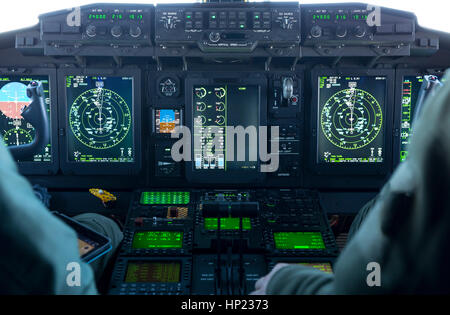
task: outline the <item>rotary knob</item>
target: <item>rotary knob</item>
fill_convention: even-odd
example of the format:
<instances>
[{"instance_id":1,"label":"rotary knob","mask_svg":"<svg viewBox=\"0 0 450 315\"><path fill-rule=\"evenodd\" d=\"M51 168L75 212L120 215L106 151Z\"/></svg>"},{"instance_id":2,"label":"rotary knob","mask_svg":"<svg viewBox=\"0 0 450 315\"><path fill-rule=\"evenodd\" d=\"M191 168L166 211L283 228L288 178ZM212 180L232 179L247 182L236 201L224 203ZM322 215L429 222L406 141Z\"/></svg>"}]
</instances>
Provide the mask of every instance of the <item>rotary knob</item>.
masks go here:
<instances>
[{"instance_id":1,"label":"rotary knob","mask_svg":"<svg viewBox=\"0 0 450 315\"><path fill-rule=\"evenodd\" d=\"M121 36L123 32L121 27L117 25L115 26L113 26L111 30L111 35L116 38L120 37Z\"/></svg>"},{"instance_id":2,"label":"rotary knob","mask_svg":"<svg viewBox=\"0 0 450 315\"><path fill-rule=\"evenodd\" d=\"M366 34L366 29L365 27L361 25L357 25L354 30L354 32L355 36L360 38L365 36Z\"/></svg>"},{"instance_id":3,"label":"rotary knob","mask_svg":"<svg viewBox=\"0 0 450 315\"><path fill-rule=\"evenodd\" d=\"M316 25L311 28L310 33L312 37L317 38L321 36L322 34L322 28L320 26Z\"/></svg>"},{"instance_id":4,"label":"rotary knob","mask_svg":"<svg viewBox=\"0 0 450 315\"><path fill-rule=\"evenodd\" d=\"M130 36L134 37L135 38L139 37L141 35L142 31L140 27L136 25L131 25L130 28Z\"/></svg>"},{"instance_id":5,"label":"rotary knob","mask_svg":"<svg viewBox=\"0 0 450 315\"><path fill-rule=\"evenodd\" d=\"M87 36L92 37L96 36L96 26L91 24L86 27L86 32Z\"/></svg>"},{"instance_id":6,"label":"rotary knob","mask_svg":"<svg viewBox=\"0 0 450 315\"><path fill-rule=\"evenodd\" d=\"M336 36L342 38L346 36L347 34L347 28L343 26L338 26L336 29Z\"/></svg>"},{"instance_id":7,"label":"rotary knob","mask_svg":"<svg viewBox=\"0 0 450 315\"><path fill-rule=\"evenodd\" d=\"M220 40L221 37L219 33L217 32L212 32L209 34L209 38L211 42L216 43Z\"/></svg>"}]
</instances>

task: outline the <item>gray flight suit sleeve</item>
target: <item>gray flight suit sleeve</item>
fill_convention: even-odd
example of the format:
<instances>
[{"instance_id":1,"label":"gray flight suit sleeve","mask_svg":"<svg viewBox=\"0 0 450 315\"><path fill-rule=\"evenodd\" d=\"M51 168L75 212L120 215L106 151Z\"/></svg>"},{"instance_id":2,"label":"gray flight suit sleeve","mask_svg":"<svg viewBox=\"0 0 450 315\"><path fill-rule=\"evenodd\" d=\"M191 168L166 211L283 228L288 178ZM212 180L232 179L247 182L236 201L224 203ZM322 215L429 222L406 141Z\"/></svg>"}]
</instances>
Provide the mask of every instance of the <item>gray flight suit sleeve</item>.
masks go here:
<instances>
[{"instance_id":1,"label":"gray flight suit sleeve","mask_svg":"<svg viewBox=\"0 0 450 315\"><path fill-rule=\"evenodd\" d=\"M90 263L90 265L94 272L97 281L99 281L107 265L114 255L121 242L123 238L123 234L117 224L111 219L96 213L83 213L72 218L80 223L92 229L97 232L110 238L111 244L112 249L107 253L94 261Z\"/></svg>"},{"instance_id":2,"label":"gray flight suit sleeve","mask_svg":"<svg viewBox=\"0 0 450 315\"><path fill-rule=\"evenodd\" d=\"M448 72L444 79L446 83L435 95L427 100L423 116L415 123L408 159L397 168L374 202L370 210L366 209L367 215L337 260L332 275L303 266L292 265L282 268L273 275L266 290L266 294L382 294L405 293L449 293L450 265L449 245L450 235L450 77Z\"/></svg>"},{"instance_id":3,"label":"gray flight suit sleeve","mask_svg":"<svg viewBox=\"0 0 450 315\"><path fill-rule=\"evenodd\" d=\"M76 233L69 227L50 213L36 197L28 181L18 173L17 168L2 140L0 138L0 239L1 247L0 264L0 294L97 294L94 276L91 267L80 260ZM77 264L80 268L80 283L76 282Z\"/></svg>"}]
</instances>

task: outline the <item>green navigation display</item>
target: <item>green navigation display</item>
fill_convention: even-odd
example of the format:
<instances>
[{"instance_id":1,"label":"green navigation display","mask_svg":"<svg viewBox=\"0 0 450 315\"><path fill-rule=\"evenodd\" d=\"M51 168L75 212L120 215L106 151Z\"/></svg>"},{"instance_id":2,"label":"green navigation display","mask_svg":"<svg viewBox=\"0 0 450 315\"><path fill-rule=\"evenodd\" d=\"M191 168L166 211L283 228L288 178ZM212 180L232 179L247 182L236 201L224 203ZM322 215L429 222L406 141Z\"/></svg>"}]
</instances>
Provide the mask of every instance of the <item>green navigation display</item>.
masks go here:
<instances>
[{"instance_id":1,"label":"green navigation display","mask_svg":"<svg viewBox=\"0 0 450 315\"><path fill-rule=\"evenodd\" d=\"M383 162L385 157L384 142L384 114L386 95L386 77L382 76L319 76L318 81L319 86L318 95L318 146L317 163L378 163Z\"/></svg>"},{"instance_id":2,"label":"green navigation display","mask_svg":"<svg viewBox=\"0 0 450 315\"><path fill-rule=\"evenodd\" d=\"M221 218L220 221L220 226L221 230L239 230L240 224L240 218L234 218L230 217L228 218ZM205 218L204 221L204 226L205 230L217 230L218 226L218 218ZM243 230L249 230L251 229L251 225L250 218L242 218L242 226Z\"/></svg>"},{"instance_id":3,"label":"green navigation display","mask_svg":"<svg viewBox=\"0 0 450 315\"><path fill-rule=\"evenodd\" d=\"M167 191L163 192L153 191L148 192L141 192L140 203L144 205L155 205L160 204L158 205L179 204L188 204L190 201L190 192L183 192Z\"/></svg>"},{"instance_id":4,"label":"green navigation display","mask_svg":"<svg viewBox=\"0 0 450 315\"><path fill-rule=\"evenodd\" d=\"M68 160L72 162L113 162L132 163L135 159L135 145L133 139L133 78L129 77L73 76L66 76L66 91L69 129L68 136Z\"/></svg>"},{"instance_id":5,"label":"green navigation display","mask_svg":"<svg viewBox=\"0 0 450 315\"><path fill-rule=\"evenodd\" d=\"M168 248L182 248L183 242L183 232L175 231L139 231L134 234L132 245L132 249L145 249Z\"/></svg>"},{"instance_id":6,"label":"green navigation display","mask_svg":"<svg viewBox=\"0 0 450 315\"><path fill-rule=\"evenodd\" d=\"M316 250L325 249L325 245L322 236L320 232L274 232L273 235L276 249L283 249L287 250L298 249L312 249Z\"/></svg>"}]
</instances>

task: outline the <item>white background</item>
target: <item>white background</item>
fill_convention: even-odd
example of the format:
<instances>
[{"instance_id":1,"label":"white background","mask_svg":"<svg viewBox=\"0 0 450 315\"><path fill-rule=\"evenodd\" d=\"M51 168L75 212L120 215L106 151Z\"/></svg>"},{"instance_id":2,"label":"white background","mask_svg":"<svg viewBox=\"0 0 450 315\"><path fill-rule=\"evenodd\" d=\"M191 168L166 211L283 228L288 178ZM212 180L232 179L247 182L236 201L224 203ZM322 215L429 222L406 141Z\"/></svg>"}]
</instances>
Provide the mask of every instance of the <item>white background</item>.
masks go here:
<instances>
[{"instance_id":1,"label":"white background","mask_svg":"<svg viewBox=\"0 0 450 315\"><path fill-rule=\"evenodd\" d=\"M38 23L38 15L44 13L78 6L93 3L99 3L103 2L118 3L176 3L197 2L194 0L133 0L129 1L125 0L111 0L107 1L97 0L93 0L89 1L81 0L57 1L53 0L2 0L0 3L0 32L14 30L34 25ZM417 15L419 23L422 26L448 32L450 32L449 13L450 15L450 0L366 0L371 4L393 8L413 12ZM355 0L351 1L341 0L305 0L300 2L301 4L314 3L354 2L362 2L365 0Z\"/></svg>"}]
</instances>

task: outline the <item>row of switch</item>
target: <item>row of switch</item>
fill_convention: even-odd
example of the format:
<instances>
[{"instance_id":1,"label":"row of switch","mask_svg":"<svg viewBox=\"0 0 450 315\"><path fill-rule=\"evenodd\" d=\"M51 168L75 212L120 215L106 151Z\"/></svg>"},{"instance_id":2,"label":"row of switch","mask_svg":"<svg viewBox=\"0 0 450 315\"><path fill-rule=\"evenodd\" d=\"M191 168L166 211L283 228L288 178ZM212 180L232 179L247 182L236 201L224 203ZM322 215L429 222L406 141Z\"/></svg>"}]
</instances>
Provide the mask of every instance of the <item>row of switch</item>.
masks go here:
<instances>
[{"instance_id":1,"label":"row of switch","mask_svg":"<svg viewBox=\"0 0 450 315\"><path fill-rule=\"evenodd\" d=\"M314 38L318 38L322 36L332 36L333 34L337 37L342 38L347 36L348 34L348 30L345 26L339 25L335 28L327 27L322 27L318 25L314 25L311 29L310 31L310 35ZM367 33L367 29L365 26L361 25L356 25L351 31L351 35L361 38L365 36ZM333 31L334 28L334 33Z\"/></svg>"},{"instance_id":2,"label":"row of switch","mask_svg":"<svg viewBox=\"0 0 450 315\"><path fill-rule=\"evenodd\" d=\"M238 12L233 11L231 12L209 12L208 25L209 29L214 29L218 28L223 29L247 29L249 26L247 19L247 13L242 11ZM204 27L203 12L195 12L187 11L185 14L185 29L201 29ZM253 12L253 29L271 29L271 12L265 12L261 13L259 12Z\"/></svg>"},{"instance_id":3,"label":"row of switch","mask_svg":"<svg viewBox=\"0 0 450 315\"><path fill-rule=\"evenodd\" d=\"M119 38L123 36L125 31L126 27L118 25L113 26L108 33L108 27L104 26L99 26L92 24L91 24L87 26L85 31L87 36L91 38L98 36L106 36L109 32L114 38ZM138 38L142 33L142 31L140 27L134 24L130 24L128 31L129 31L129 35L134 38Z\"/></svg>"},{"instance_id":4,"label":"row of switch","mask_svg":"<svg viewBox=\"0 0 450 315\"><path fill-rule=\"evenodd\" d=\"M336 37L343 38L348 35L352 35L361 38L368 34L366 25L357 25L353 27L349 30L345 25L339 25L330 27L326 27L315 25L310 29L310 35L314 38L318 38L322 36L331 36L335 35ZM413 25L408 23L402 24L387 24L375 27L375 34L381 35L400 34L413 34Z\"/></svg>"}]
</instances>

